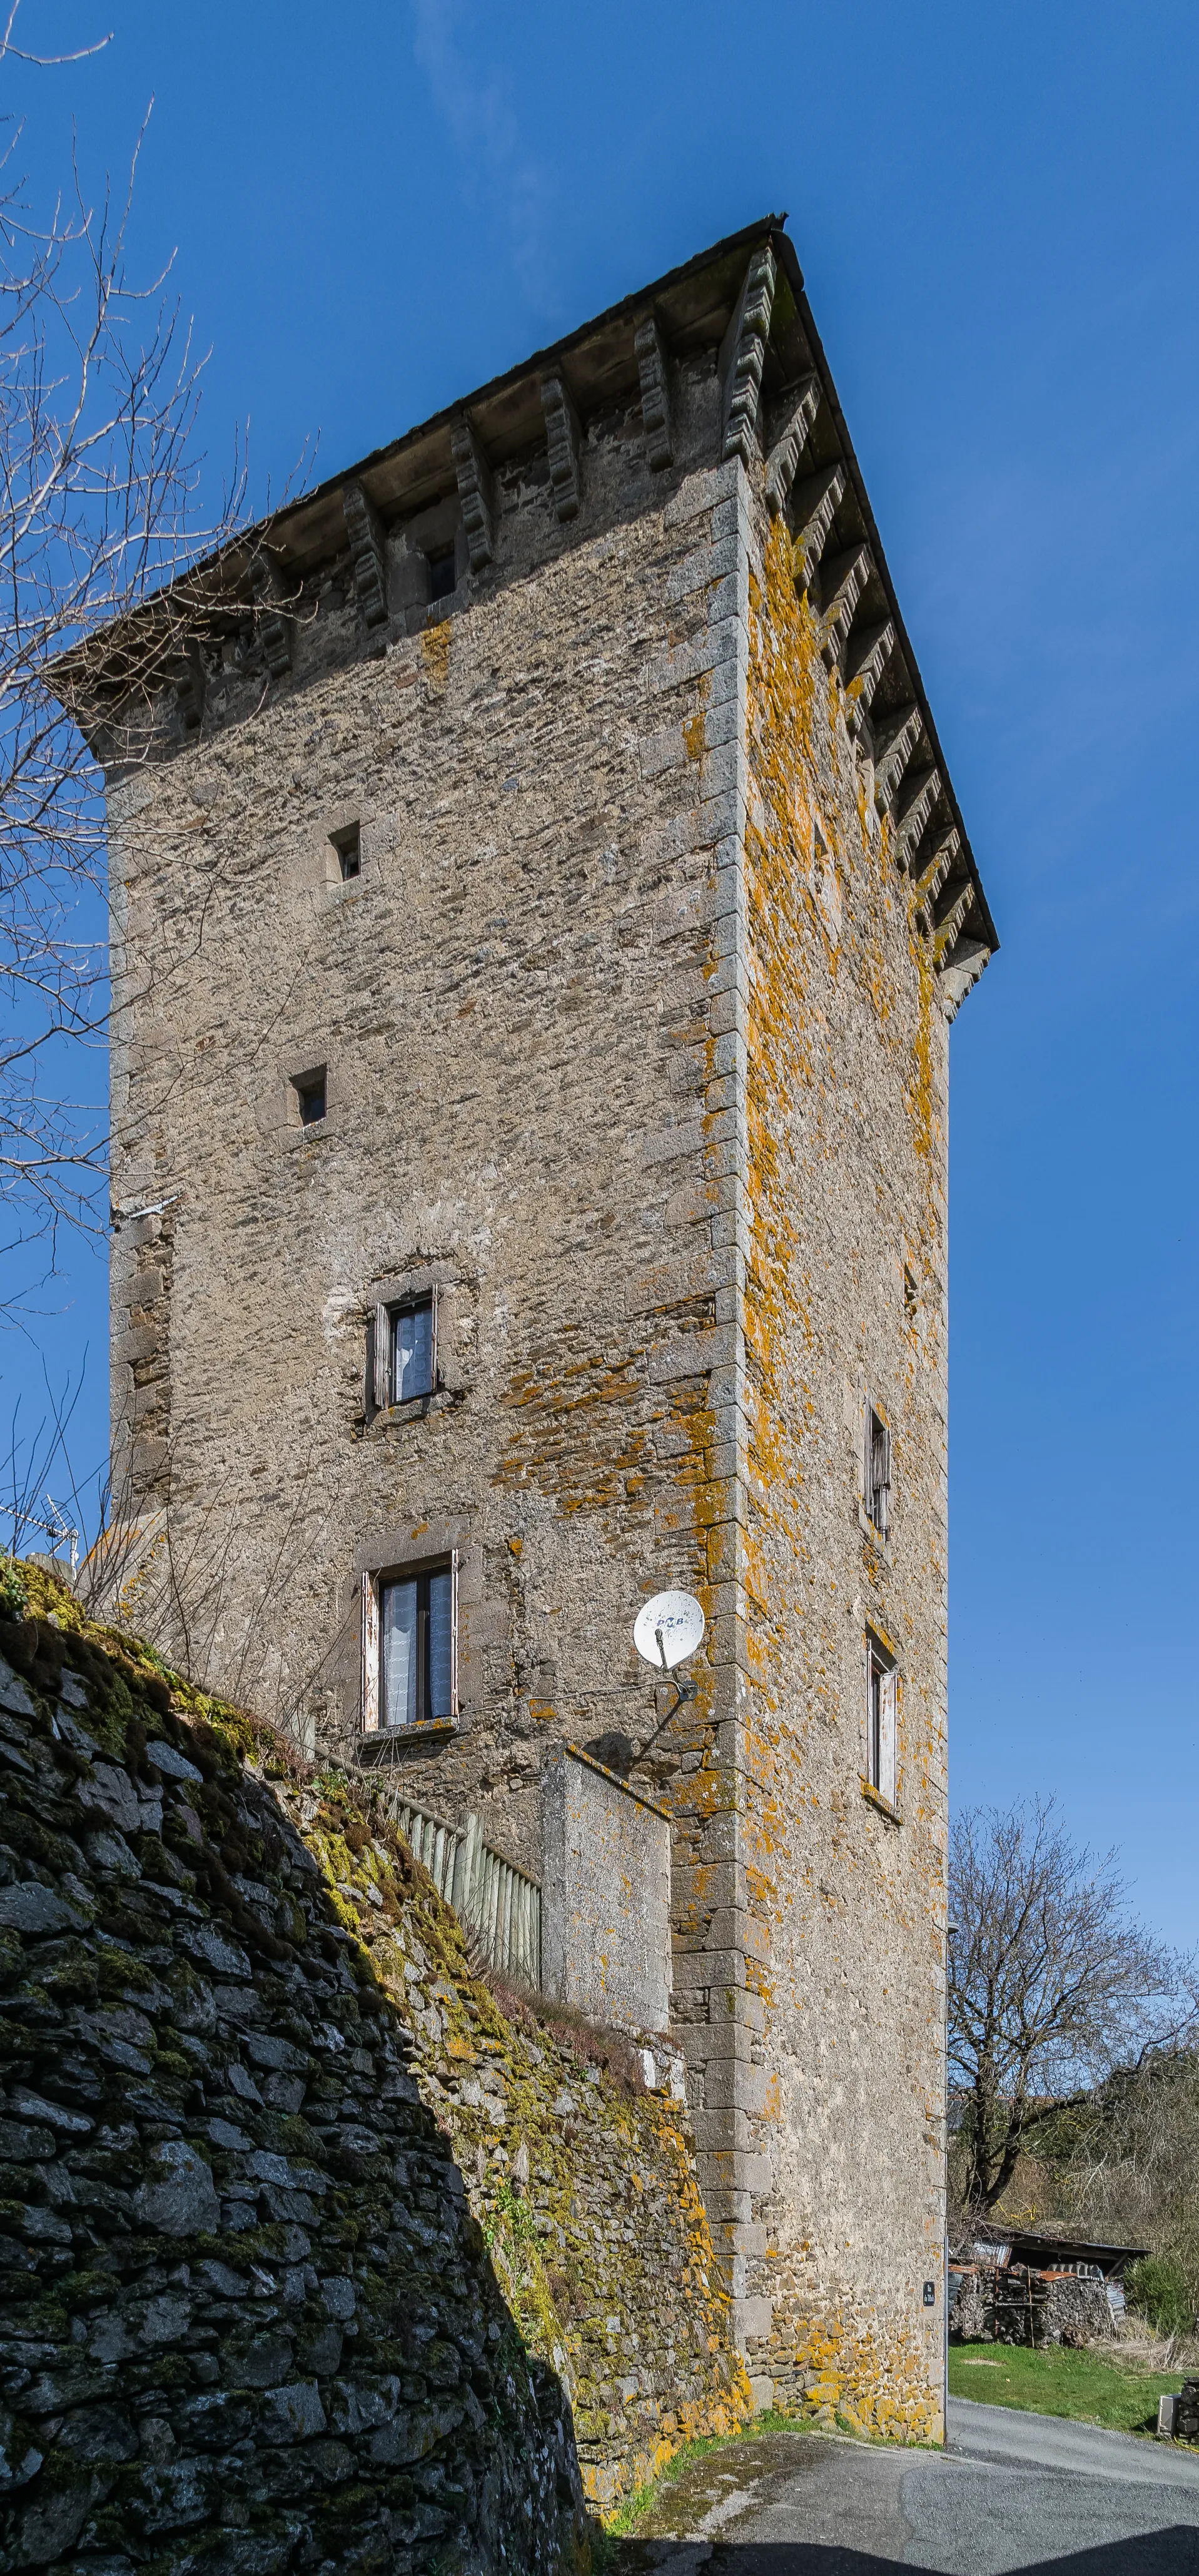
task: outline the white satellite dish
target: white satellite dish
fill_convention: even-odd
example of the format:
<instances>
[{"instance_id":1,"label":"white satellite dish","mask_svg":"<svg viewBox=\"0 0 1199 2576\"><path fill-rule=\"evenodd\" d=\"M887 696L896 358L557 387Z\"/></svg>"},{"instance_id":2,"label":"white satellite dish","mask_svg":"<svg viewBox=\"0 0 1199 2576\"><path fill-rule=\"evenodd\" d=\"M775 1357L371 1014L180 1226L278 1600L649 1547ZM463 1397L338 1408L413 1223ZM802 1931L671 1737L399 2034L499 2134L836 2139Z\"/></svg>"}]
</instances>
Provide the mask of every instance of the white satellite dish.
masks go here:
<instances>
[{"instance_id":1,"label":"white satellite dish","mask_svg":"<svg viewBox=\"0 0 1199 2576\"><path fill-rule=\"evenodd\" d=\"M702 1642L706 1623L701 1605L692 1595L679 1589L656 1594L642 1606L634 1625L634 1644L640 1657L659 1671L669 1671L691 1656Z\"/></svg>"}]
</instances>

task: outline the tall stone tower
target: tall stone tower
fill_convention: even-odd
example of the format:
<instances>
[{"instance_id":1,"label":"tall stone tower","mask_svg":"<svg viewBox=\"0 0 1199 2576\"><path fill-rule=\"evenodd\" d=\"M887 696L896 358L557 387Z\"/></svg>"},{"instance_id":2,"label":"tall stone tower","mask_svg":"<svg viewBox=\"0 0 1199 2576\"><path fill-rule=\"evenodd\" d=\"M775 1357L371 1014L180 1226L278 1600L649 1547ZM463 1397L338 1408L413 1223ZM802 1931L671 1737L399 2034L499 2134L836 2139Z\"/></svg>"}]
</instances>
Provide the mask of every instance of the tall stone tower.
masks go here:
<instances>
[{"instance_id":1,"label":"tall stone tower","mask_svg":"<svg viewBox=\"0 0 1199 2576\"><path fill-rule=\"evenodd\" d=\"M946 1167L949 1022L996 945L988 910L792 246L771 218L698 258L282 512L189 588L185 613L145 626L143 713L131 715L116 662L90 675L89 723L108 763L118 1011L113 1048L113 1422L127 1601L170 1649L327 1752L382 1763L415 1806L456 1825L469 1810L498 1852L540 1875L543 1768L566 1741L583 1747L671 1820L671 2025L685 2051L708 2209L755 2379L902 2433L935 2434L942 2409L946 1759ZM646 1595L671 1584L697 1593L709 1620L696 1697L679 1708L633 1655L631 1624Z\"/></svg>"}]
</instances>

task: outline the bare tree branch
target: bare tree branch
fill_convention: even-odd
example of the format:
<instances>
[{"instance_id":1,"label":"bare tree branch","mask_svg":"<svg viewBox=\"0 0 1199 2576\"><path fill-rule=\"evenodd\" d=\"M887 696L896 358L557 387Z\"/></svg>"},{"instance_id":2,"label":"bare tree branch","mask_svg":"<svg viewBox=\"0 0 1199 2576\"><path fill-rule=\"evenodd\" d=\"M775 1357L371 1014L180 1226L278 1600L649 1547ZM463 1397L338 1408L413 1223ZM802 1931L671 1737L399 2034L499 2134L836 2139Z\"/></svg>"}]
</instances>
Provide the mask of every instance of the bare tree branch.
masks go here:
<instances>
[{"instance_id":1,"label":"bare tree branch","mask_svg":"<svg viewBox=\"0 0 1199 2576\"><path fill-rule=\"evenodd\" d=\"M99 909L105 894L103 792L97 749L63 705L63 662L79 658L226 543L242 520L246 476L240 458L212 525L197 524L200 465L194 438L203 365L163 275L140 287L127 271L126 242L142 127L123 200L89 203L75 162L71 195L35 219L16 171L17 127L0 162L0 982L8 1006L0 1039L0 1247L42 1242L52 1265L62 1222L103 1230L106 1147L104 1111L79 1099L66 1069L82 1048L104 1049L108 1014L107 958ZM153 628L161 681L161 651L188 623L186 595ZM21 55L13 40L14 8L0 34L0 61ZM93 924L79 923L89 895L96 900Z\"/></svg>"},{"instance_id":2,"label":"bare tree branch","mask_svg":"<svg viewBox=\"0 0 1199 2576\"><path fill-rule=\"evenodd\" d=\"M1084 2102L1114 2067L1177 2043L1194 2010L1178 1961L1128 1916L1125 1891L1111 1854L1100 1859L1072 1844L1051 1801L1036 1801L1007 1812L976 1810L963 1815L955 1829L950 1866L949 2058L952 2078L964 2096L965 2199L993 2208L1012 2180L1025 2140L1053 2103L1060 2111Z\"/></svg>"}]
</instances>

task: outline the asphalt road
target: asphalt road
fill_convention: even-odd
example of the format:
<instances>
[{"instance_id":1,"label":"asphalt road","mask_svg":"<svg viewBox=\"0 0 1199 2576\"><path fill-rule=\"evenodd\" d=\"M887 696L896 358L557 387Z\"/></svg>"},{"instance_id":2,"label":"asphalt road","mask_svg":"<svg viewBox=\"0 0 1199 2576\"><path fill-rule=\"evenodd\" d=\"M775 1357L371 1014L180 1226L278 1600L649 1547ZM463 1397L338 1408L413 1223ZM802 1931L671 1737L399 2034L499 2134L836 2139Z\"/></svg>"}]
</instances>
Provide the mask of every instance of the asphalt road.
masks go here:
<instances>
[{"instance_id":1,"label":"asphalt road","mask_svg":"<svg viewBox=\"0 0 1199 2576\"><path fill-rule=\"evenodd\" d=\"M646 2536L621 2544L615 2562L623 2576L653 2569L668 2576L877 2576L896 2568L935 2570L946 2576L1008 2576L1008 2571L1054 2571L1054 2576L1199 2576L1199 2458L1172 2447L1057 2419L951 2399L946 2453L918 2453L810 2434L774 2434L720 2453L663 2495Z\"/></svg>"}]
</instances>

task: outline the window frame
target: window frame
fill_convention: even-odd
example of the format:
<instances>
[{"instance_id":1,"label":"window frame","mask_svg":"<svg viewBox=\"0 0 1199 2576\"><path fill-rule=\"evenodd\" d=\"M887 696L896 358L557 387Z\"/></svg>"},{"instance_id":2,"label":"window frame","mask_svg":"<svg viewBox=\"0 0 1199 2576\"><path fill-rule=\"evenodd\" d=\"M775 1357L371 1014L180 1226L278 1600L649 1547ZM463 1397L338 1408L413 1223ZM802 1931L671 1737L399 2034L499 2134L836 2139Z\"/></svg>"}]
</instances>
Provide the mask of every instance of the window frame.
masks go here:
<instances>
[{"instance_id":1,"label":"window frame","mask_svg":"<svg viewBox=\"0 0 1199 2576\"><path fill-rule=\"evenodd\" d=\"M863 1787L881 1800L893 1811L897 1811L898 1787L898 1671L896 1659L873 1629L867 1628L864 1649L865 1691L865 1759L863 1771Z\"/></svg>"},{"instance_id":2,"label":"window frame","mask_svg":"<svg viewBox=\"0 0 1199 2576\"><path fill-rule=\"evenodd\" d=\"M863 1483L863 1507L867 1521L883 1542L889 1537L891 1523L890 1504L893 1470L893 1447L891 1430L884 1411L876 1399L868 1394L866 1398L862 1469ZM876 1432L881 1443L883 1471L881 1479L875 1477Z\"/></svg>"},{"instance_id":3,"label":"window frame","mask_svg":"<svg viewBox=\"0 0 1199 2576\"><path fill-rule=\"evenodd\" d=\"M459 1656L459 1550L452 1548L431 1556L363 1572L361 1579L361 1647L360 1732L375 1741L411 1740L457 1729L459 1718L458 1672ZM416 1721L390 1725L383 1720L382 1629L382 1599L385 1588L394 1583L427 1581L432 1575L448 1571L450 1576L450 1712L447 1717L417 1716ZM428 1630L426 1626L425 1671L418 1675L418 1710L422 1686L427 1693Z\"/></svg>"},{"instance_id":4,"label":"window frame","mask_svg":"<svg viewBox=\"0 0 1199 2576\"><path fill-rule=\"evenodd\" d=\"M376 1414L428 1403L438 1389L438 1298L436 1285L376 1303L372 1311L371 1340L369 1366L372 1406ZM396 1327L399 1317L428 1307L430 1314L429 1384L425 1389L399 1399L395 1393Z\"/></svg>"}]
</instances>

